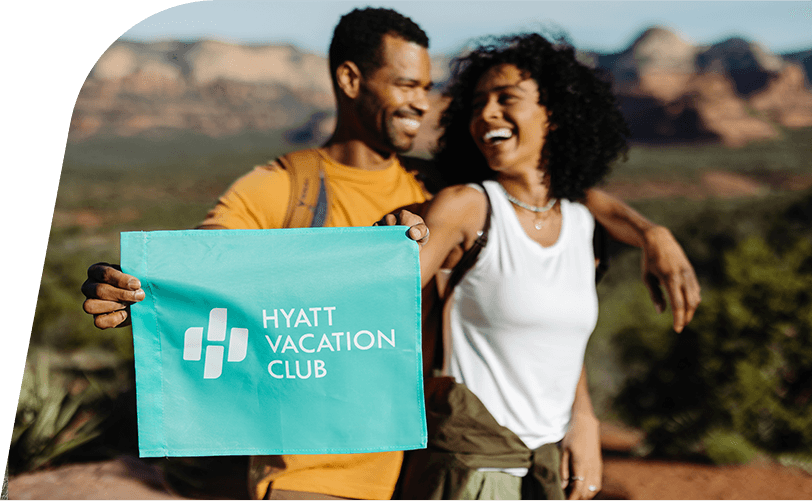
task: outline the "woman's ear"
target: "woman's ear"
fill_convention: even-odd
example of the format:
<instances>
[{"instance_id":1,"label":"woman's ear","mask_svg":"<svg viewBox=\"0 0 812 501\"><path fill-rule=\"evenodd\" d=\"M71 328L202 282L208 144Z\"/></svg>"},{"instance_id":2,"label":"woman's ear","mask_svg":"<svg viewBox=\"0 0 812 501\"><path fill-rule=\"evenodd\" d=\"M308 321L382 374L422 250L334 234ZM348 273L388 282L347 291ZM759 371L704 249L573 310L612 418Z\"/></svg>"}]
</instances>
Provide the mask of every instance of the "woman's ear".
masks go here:
<instances>
[{"instance_id":1,"label":"woman's ear","mask_svg":"<svg viewBox=\"0 0 812 501\"><path fill-rule=\"evenodd\" d=\"M358 97L360 86L361 73L356 64L351 61L344 61L336 70L336 79L338 88L350 99L354 99Z\"/></svg>"}]
</instances>

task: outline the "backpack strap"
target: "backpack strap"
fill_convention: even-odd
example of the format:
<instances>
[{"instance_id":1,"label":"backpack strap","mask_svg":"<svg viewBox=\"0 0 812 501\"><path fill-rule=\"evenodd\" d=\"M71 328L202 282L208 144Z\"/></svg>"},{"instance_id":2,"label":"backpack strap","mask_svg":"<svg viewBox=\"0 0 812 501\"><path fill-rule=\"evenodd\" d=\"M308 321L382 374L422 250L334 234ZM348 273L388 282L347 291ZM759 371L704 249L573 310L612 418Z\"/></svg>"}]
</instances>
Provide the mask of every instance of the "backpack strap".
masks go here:
<instances>
[{"instance_id":1,"label":"backpack strap","mask_svg":"<svg viewBox=\"0 0 812 501\"><path fill-rule=\"evenodd\" d=\"M492 210L490 199L483 185L479 184L486 201L486 219L482 229L470 248L465 251L453 269L444 290L439 312L441 316L439 333L435 333L434 338L433 368L439 368L442 374L448 374L448 364L450 357L450 348L451 344L450 329L446 321L448 317L450 301L454 288L460 282L467 271L473 268L482 250L487 244L490 227Z\"/></svg>"},{"instance_id":2,"label":"backpack strap","mask_svg":"<svg viewBox=\"0 0 812 501\"><path fill-rule=\"evenodd\" d=\"M277 162L289 173L291 186L289 199L283 226L285 228L310 227L322 227L326 224L328 217L329 198L321 156L314 148L290 153L278 158Z\"/></svg>"},{"instance_id":3,"label":"backpack strap","mask_svg":"<svg viewBox=\"0 0 812 501\"><path fill-rule=\"evenodd\" d=\"M328 220L329 196L321 155L316 149L307 149L289 153L276 159L276 162L290 174L291 187L283 228L309 227L323 227ZM432 176L426 172L431 172L431 162L419 158L398 156L401 164L415 179L423 190L424 195L427 199L431 199L431 190L427 189L425 181Z\"/></svg>"},{"instance_id":4,"label":"backpack strap","mask_svg":"<svg viewBox=\"0 0 812 501\"><path fill-rule=\"evenodd\" d=\"M609 247L609 238L608 233L604 226L595 219L595 227L593 237L593 247L594 255L598 263L596 270L595 280L596 284L603 278L608 270L610 262Z\"/></svg>"},{"instance_id":5,"label":"backpack strap","mask_svg":"<svg viewBox=\"0 0 812 501\"><path fill-rule=\"evenodd\" d=\"M481 187L486 200L486 219L482 229L478 232L478 236L471 247L465 251L463 255L453 269L445 289L446 298L452 292L454 287L460 282L466 272L472 268L475 264L481 251L487 243L491 220L491 211L492 213L490 198L482 185L478 185Z\"/></svg>"}]
</instances>

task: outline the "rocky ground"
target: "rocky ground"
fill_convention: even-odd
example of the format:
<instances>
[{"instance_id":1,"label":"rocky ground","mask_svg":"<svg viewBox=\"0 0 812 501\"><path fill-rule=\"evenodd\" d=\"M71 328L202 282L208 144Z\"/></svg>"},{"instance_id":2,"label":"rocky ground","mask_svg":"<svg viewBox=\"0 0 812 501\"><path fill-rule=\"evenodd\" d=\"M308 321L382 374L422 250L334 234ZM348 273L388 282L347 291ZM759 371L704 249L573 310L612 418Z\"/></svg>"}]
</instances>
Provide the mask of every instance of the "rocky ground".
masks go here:
<instances>
[{"instance_id":1,"label":"rocky ground","mask_svg":"<svg viewBox=\"0 0 812 501\"><path fill-rule=\"evenodd\" d=\"M602 431L605 461L603 487L598 499L812 499L812 476L798 469L778 465L764 460L741 466L720 466L635 458L630 453L642 437L638 432L604 424ZM134 457L121 457L101 462L65 465L61 467L12 477L9 484L9 499L192 499L181 495L169 486L160 469ZM221 498L223 493L212 493L196 497ZM235 485L233 492L239 493L243 486Z\"/></svg>"}]
</instances>

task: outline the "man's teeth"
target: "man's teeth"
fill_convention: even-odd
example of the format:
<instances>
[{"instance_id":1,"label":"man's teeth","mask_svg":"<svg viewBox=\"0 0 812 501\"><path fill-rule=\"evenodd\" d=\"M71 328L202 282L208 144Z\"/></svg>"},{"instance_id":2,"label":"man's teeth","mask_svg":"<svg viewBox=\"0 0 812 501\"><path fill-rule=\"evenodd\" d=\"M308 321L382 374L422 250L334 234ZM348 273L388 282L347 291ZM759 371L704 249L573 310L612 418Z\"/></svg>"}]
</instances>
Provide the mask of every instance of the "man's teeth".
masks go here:
<instances>
[{"instance_id":1,"label":"man's teeth","mask_svg":"<svg viewBox=\"0 0 812 501\"><path fill-rule=\"evenodd\" d=\"M483 138L486 142L493 140L505 139L509 139L512 135L512 131L507 128L499 128L501 129L496 129L486 132Z\"/></svg>"},{"instance_id":2,"label":"man's teeth","mask_svg":"<svg viewBox=\"0 0 812 501\"><path fill-rule=\"evenodd\" d=\"M421 123L419 120L412 119L406 118L400 118L401 121L405 128L413 130L417 130L420 127Z\"/></svg>"}]
</instances>

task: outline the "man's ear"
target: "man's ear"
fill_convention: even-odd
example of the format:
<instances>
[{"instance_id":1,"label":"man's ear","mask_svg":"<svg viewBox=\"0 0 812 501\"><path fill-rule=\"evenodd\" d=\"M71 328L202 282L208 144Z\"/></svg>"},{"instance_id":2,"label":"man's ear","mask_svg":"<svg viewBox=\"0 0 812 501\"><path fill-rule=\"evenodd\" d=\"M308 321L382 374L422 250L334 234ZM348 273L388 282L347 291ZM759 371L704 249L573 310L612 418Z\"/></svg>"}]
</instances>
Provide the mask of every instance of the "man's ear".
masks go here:
<instances>
[{"instance_id":1,"label":"man's ear","mask_svg":"<svg viewBox=\"0 0 812 501\"><path fill-rule=\"evenodd\" d=\"M336 72L336 79L338 87L345 95L351 99L355 99L358 95L360 91L361 72L355 63L351 61L346 61L337 67Z\"/></svg>"}]
</instances>

